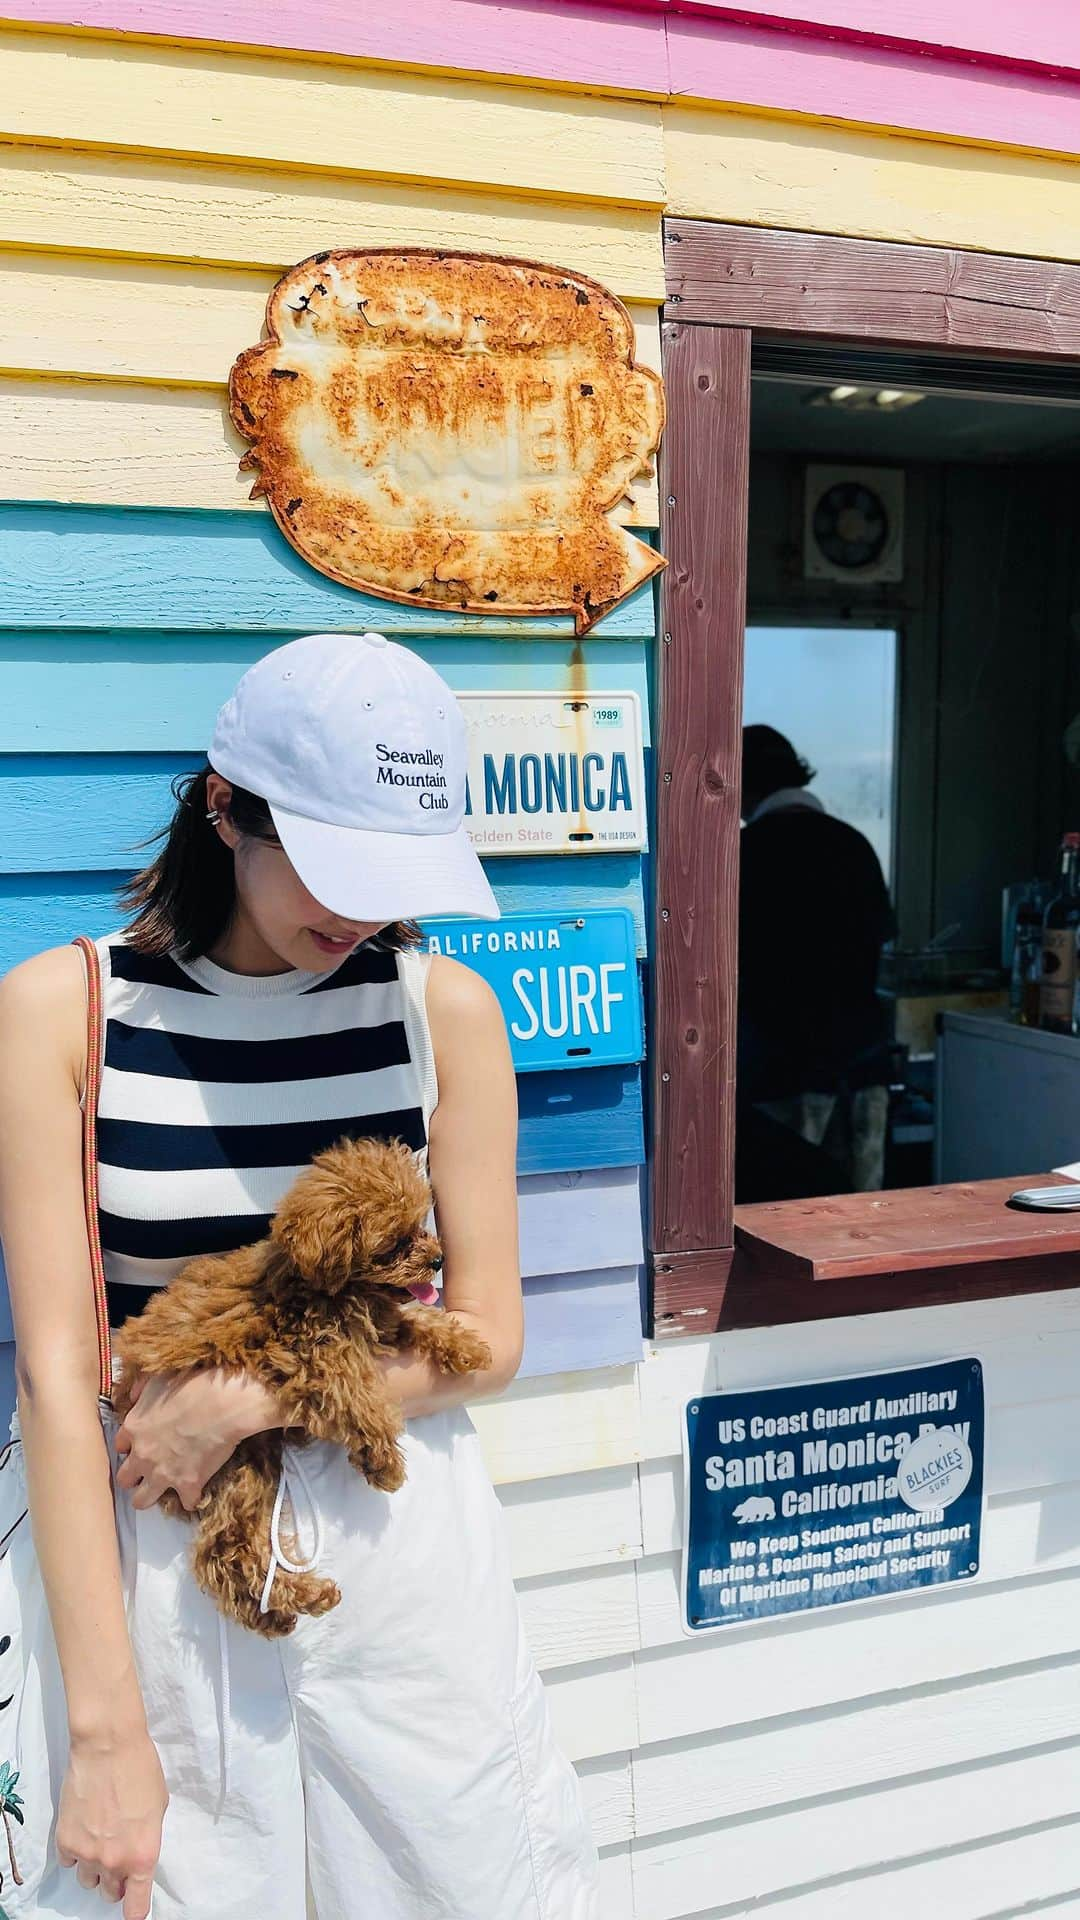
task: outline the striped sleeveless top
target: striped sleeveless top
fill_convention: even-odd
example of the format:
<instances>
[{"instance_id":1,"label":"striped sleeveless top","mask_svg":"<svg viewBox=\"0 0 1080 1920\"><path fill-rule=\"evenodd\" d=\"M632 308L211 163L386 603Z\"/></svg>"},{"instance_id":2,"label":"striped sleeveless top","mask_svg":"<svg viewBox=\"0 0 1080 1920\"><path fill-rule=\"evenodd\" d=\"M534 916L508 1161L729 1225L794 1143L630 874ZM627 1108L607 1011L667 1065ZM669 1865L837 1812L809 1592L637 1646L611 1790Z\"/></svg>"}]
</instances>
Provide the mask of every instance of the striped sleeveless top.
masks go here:
<instances>
[{"instance_id":1,"label":"striped sleeveless top","mask_svg":"<svg viewBox=\"0 0 1080 1920\"><path fill-rule=\"evenodd\" d=\"M99 941L104 1005L103 1069L98 1122L100 1220L111 1324L118 1327L194 1255L232 1250L265 1237L272 1214L289 1185L315 1154L345 1137L401 1138L417 1155L426 1156L429 1120L438 1095L426 1008L427 955L360 949L329 974L296 972L260 977L234 975L203 958L189 962L140 954L121 933Z\"/></svg>"}]
</instances>

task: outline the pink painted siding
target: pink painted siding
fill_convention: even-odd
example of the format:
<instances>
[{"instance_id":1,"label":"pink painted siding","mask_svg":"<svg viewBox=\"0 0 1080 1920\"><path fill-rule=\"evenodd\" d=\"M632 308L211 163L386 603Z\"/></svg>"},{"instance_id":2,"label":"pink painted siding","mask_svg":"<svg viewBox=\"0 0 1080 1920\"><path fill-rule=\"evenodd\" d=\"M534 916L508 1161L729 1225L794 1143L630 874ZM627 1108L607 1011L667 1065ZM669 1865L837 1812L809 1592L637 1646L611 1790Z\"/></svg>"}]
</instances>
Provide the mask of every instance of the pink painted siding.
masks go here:
<instances>
[{"instance_id":1,"label":"pink painted siding","mask_svg":"<svg viewBox=\"0 0 1080 1920\"><path fill-rule=\"evenodd\" d=\"M355 58L402 66L431 66L573 85L586 80L599 90L665 93L664 27L662 17L634 8L601 4L583 7L569 0L379 0L305 0L304 6L283 6L271 0L0 0L0 19L26 24L60 25L126 33Z\"/></svg>"},{"instance_id":2,"label":"pink painted siding","mask_svg":"<svg viewBox=\"0 0 1080 1920\"><path fill-rule=\"evenodd\" d=\"M1071 0L931 0L756 0L756 4L732 5L726 0L628 0L628 4L727 18L826 35L837 31L871 43L906 44L925 52L958 52L988 59L1080 73L1080 5Z\"/></svg>"},{"instance_id":3,"label":"pink painted siding","mask_svg":"<svg viewBox=\"0 0 1080 1920\"><path fill-rule=\"evenodd\" d=\"M376 9L348 0L311 0L302 10L267 7L264 0L0 0L0 16L15 21L366 59L399 66L434 66L556 85L579 85L659 100L701 100L996 145L1080 155L1080 0L893 0L760 0L755 7L734 8L709 0L646 0L618 6L572 0L386 0ZM956 57L925 40L934 14L938 32L982 48Z\"/></svg>"},{"instance_id":4,"label":"pink painted siding","mask_svg":"<svg viewBox=\"0 0 1080 1920\"><path fill-rule=\"evenodd\" d=\"M840 121L852 121L987 143L1022 146L1070 153L1080 153L1080 83L994 65L981 67L962 60L880 48L733 23L697 14L671 14L666 21L671 96L718 100Z\"/></svg>"}]
</instances>

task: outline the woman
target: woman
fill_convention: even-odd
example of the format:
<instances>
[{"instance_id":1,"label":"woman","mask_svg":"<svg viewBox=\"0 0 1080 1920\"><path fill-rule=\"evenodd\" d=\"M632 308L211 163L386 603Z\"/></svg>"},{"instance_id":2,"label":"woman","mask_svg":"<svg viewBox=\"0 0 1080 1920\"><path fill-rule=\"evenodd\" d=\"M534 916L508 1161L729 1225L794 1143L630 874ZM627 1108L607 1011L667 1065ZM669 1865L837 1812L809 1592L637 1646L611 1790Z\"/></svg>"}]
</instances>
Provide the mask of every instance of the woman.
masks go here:
<instances>
[{"instance_id":1,"label":"woman","mask_svg":"<svg viewBox=\"0 0 1080 1920\"><path fill-rule=\"evenodd\" d=\"M499 1007L475 973L416 951L415 916L498 912L465 832L465 728L450 690L420 659L376 635L315 635L260 660L219 715L206 770L187 784L161 856L128 890L136 915L125 933L100 942L107 1024L99 1122L100 1214L112 1323L118 1325L190 1255L253 1242L301 1164L343 1134L400 1137L428 1157L444 1254L445 1305L484 1336L495 1358L490 1373L449 1381L410 1357L386 1359L386 1381L407 1415L407 1485L392 1496L372 1490L330 1446L304 1449L291 1518L299 1545L340 1582L342 1605L275 1644L221 1623L187 1571L188 1529L155 1504L173 1486L189 1510L242 1437L276 1425L274 1400L248 1378L206 1373L148 1385L118 1434L97 1413L96 1343L80 1182L80 1094L85 1072L85 989L79 953L53 950L17 969L0 987L0 1217L16 1327L18 1400L36 1545L53 1626L48 1648L67 1707L52 1719L50 1763L60 1792L54 1849L35 1915L92 1916L103 1899L142 1919L182 1920L302 1920L307 1895L323 1920L594 1920L596 1863L571 1769L554 1747L539 1682L523 1644L495 1500L462 1401L501 1390L519 1366L523 1322L516 1242L514 1082Z\"/></svg>"}]
</instances>

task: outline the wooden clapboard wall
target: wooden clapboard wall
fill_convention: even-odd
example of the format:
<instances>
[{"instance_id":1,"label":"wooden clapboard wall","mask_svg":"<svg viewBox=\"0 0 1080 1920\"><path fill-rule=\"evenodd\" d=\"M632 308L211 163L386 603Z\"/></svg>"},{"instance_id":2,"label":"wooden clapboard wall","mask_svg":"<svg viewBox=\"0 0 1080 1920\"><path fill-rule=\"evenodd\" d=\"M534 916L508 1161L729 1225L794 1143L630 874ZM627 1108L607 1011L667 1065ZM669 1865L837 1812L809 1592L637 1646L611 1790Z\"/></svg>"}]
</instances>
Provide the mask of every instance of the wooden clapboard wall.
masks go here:
<instances>
[{"instance_id":1,"label":"wooden clapboard wall","mask_svg":"<svg viewBox=\"0 0 1080 1920\"><path fill-rule=\"evenodd\" d=\"M15 505L0 509L0 561L7 628L0 636L0 967L71 937L75 931L104 932L119 923L114 894L139 845L169 817L171 779L199 763L217 707L243 669L267 649L306 629L379 624L421 652L458 690L560 689L570 683L571 653L565 622L550 622L534 640L525 623L481 636L465 619L424 615L351 596L301 567L266 515ZM644 1157L641 1066L520 1077L523 1256L527 1314L526 1374L589 1367L640 1357L642 1232L639 1170ZM494 860L489 870L506 911L573 911L620 904L634 913L642 961L645 935L640 855ZM588 688L635 691L647 708L646 647L652 633L653 597L646 591L583 649Z\"/></svg>"},{"instance_id":2,"label":"wooden clapboard wall","mask_svg":"<svg viewBox=\"0 0 1080 1920\"><path fill-rule=\"evenodd\" d=\"M459 690L563 689L571 680L572 629L567 621L486 621L392 606L337 587L298 561L237 469L242 448L224 413L225 384L235 354L259 338L266 297L281 268L325 245L448 243L562 263L600 278L631 304L643 360L659 364L661 134L656 109L630 102L566 102L514 86L314 66L247 54L32 33L0 35L0 447L0 968L81 931L102 933L118 923L115 889L170 809L170 781L201 760L216 709L243 670L269 648L307 630L377 626L413 646ZM632 1361L642 1354L642 1065L521 1077L521 1170L528 1376ZM493 861L490 872L504 911L630 908L646 961L642 860L638 854ZM599 691L633 689L648 716L648 653L655 625L650 589L612 616L575 656L573 687ZM625 516L646 530L657 522L655 485L641 485Z\"/></svg>"},{"instance_id":3,"label":"wooden clapboard wall","mask_svg":"<svg viewBox=\"0 0 1080 1920\"><path fill-rule=\"evenodd\" d=\"M529 1628L544 1667L559 1731L578 1763L608 1882L603 1920L741 1920L760 1911L784 1920L907 1920L917 1912L963 1920L1007 1920L1080 1902L1080 1496L1080 1291L748 1332L656 1350L640 1370L517 1386L502 1405L476 1412L502 1490ZM972 1354L986 1365L988 1454L982 1573L974 1587L821 1611L805 1619L732 1629L688 1643L679 1630L680 1408L693 1395ZM586 1471L598 1396L603 1401L605 1448Z\"/></svg>"},{"instance_id":4,"label":"wooden clapboard wall","mask_svg":"<svg viewBox=\"0 0 1080 1920\"><path fill-rule=\"evenodd\" d=\"M571 641L555 623L489 625L360 602L306 570L247 499L221 400L231 357L254 338L276 272L325 245L448 244L556 262L596 276L632 305L642 357L656 363L662 212L1051 257L1076 256L1078 38L1070 0L1032 0L1019 16L1002 0L758 0L755 6L644 0L631 8L548 0L389 0L377 9L319 0L292 12L242 0L0 0L10 31L0 43L0 942L4 963L82 928L105 929L132 844L161 819L170 779L202 748L216 700L263 649L313 627L387 625L463 688L564 685ZM605 1869L603 1920L733 1920L761 1904L779 1920L904 1920L915 1909L957 1920L1009 1920L1024 1910L1080 1911L1080 1474L1080 1293L754 1332L641 1353L639 1176L643 1150L641 1070L630 1068L522 1077L521 1203L529 1336L526 1378L475 1414L509 1523L516 1575L561 1735L581 1774ZM985 1577L978 1587L685 1641L678 1624L679 1407L696 1392L928 1360L970 1350L986 1363L991 1453ZM646 910L638 858L492 862L505 908L629 906L645 956ZM584 646L590 688L647 690L654 619L648 596L625 608ZM10 1324L0 1316L0 1402L11 1398ZM656 525L655 493L643 489L627 511L641 527Z\"/></svg>"}]
</instances>

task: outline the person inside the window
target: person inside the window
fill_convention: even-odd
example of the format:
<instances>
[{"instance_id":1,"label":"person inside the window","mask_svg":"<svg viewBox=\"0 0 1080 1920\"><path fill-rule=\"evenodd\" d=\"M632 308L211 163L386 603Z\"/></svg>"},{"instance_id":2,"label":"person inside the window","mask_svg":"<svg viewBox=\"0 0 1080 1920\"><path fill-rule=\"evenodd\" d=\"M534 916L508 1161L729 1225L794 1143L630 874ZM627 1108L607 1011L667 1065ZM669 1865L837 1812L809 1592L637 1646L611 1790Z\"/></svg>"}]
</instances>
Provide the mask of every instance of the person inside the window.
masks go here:
<instances>
[{"instance_id":1,"label":"person inside the window","mask_svg":"<svg viewBox=\"0 0 1080 1920\"><path fill-rule=\"evenodd\" d=\"M737 1184L738 1199L795 1197L811 1192L879 1189L883 1183L889 1072L887 1015L876 988L881 949L895 931L891 903L877 855L863 833L829 814L809 786L815 774L786 737L767 725L750 725L743 730L742 831L740 856L738 1097L742 1123Z\"/></svg>"}]
</instances>

